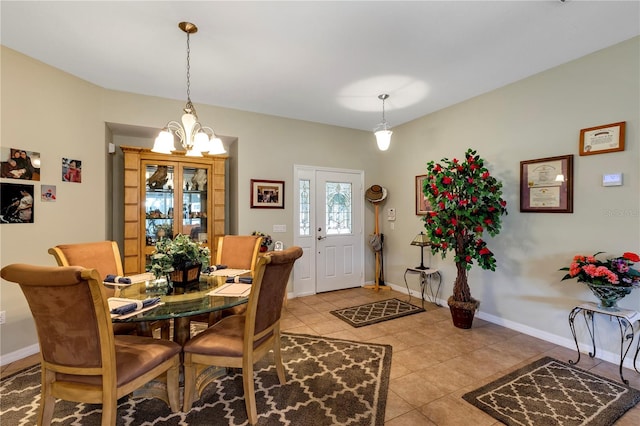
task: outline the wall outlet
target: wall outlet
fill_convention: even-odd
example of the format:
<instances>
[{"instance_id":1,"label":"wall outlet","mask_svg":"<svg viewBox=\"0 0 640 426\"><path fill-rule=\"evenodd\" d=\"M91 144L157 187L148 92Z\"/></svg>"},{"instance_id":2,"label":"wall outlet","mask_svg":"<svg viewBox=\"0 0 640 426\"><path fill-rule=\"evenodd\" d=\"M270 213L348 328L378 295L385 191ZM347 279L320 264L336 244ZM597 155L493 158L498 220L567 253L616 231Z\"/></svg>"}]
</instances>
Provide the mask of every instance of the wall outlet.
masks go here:
<instances>
[{"instance_id":1,"label":"wall outlet","mask_svg":"<svg viewBox=\"0 0 640 426\"><path fill-rule=\"evenodd\" d=\"M6 311L0 311L0 324L4 324L6 321Z\"/></svg>"}]
</instances>

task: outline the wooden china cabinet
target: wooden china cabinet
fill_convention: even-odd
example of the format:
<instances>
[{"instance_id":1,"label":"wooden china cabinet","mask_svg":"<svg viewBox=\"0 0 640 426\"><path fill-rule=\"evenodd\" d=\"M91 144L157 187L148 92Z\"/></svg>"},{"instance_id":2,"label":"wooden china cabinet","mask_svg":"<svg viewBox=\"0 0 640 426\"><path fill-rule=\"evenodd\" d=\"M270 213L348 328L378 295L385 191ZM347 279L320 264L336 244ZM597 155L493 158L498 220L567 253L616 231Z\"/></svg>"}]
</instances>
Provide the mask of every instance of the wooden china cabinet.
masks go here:
<instances>
[{"instance_id":1,"label":"wooden china cabinet","mask_svg":"<svg viewBox=\"0 0 640 426\"><path fill-rule=\"evenodd\" d=\"M171 238L178 234L186 234L210 248L212 259L216 259L217 237L224 234L225 212L225 166L226 156L186 157L184 152L175 152L171 154L157 154L146 148L121 146L124 156L124 269L126 275L145 272L150 264L150 256L154 252L156 240L164 237Z\"/></svg>"}]
</instances>

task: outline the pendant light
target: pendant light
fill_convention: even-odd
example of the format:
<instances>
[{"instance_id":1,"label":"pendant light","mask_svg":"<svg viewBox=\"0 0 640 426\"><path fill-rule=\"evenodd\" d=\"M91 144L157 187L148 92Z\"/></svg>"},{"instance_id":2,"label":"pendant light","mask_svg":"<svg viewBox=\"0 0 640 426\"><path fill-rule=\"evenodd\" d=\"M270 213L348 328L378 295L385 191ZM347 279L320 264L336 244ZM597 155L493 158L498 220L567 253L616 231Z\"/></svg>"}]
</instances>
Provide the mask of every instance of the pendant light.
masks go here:
<instances>
[{"instance_id":1,"label":"pendant light","mask_svg":"<svg viewBox=\"0 0 640 426\"><path fill-rule=\"evenodd\" d=\"M178 136L183 147L186 151L186 156L202 157L202 152L207 152L213 155L218 154L222 154L226 152L221 140L216 136L212 128L203 126L199 123L196 111L190 98L190 35L195 33L199 30L196 25L189 22L179 22L178 27L187 34L187 65L186 69L187 91L187 100L180 123L176 121L170 121L160 133L156 139L152 151L155 152L168 154L175 150L174 139L174 134Z\"/></svg>"},{"instance_id":2,"label":"pendant light","mask_svg":"<svg viewBox=\"0 0 640 426\"><path fill-rule=\"evenodd\" d=\"M385 118L385 100L389 98L389 94L382 94L377 97L382 100L382 121L374 130L378 147L381 151L385 151L389 148L391 140L392 131Z\"/></svg>"}]
</instances>

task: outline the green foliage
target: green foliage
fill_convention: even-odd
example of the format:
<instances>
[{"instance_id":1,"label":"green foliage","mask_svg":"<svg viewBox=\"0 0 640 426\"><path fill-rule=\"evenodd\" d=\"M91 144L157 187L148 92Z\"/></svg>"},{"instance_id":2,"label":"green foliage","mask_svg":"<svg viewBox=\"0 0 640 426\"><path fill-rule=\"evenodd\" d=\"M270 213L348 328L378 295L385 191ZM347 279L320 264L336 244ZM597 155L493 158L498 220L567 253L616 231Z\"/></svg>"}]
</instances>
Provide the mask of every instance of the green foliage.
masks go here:
<instances>
[{"instance_id":1,"label":"green foliage","mask_svg":"<svg viewBox=\"0 0 640 426\"><path fill-rule=\"evenodd\" d=\"M495 270L496 266L495 257L482 237L485 232L493 237L501 231L501 215L507 214L506 202L502 197L502 183L490 175L483 159L473 149L467 149L464 160L443 158L439 163L431 161L427 164L427 178L424 182L423 193L433 209L424 218L426 233L431 241L432 254L440 253L443 259L448 251L453 251L458 269L456 284L467 286L465 271L470 270L474 262L484 269ZM468 289L462 299L470 298ZM456 287L453 295L460 301L465 301L456 296Z\"/></svg>"},{"instance_id":2,"label":"green foliage","mask_svg":"<svg viewBox=\"0 0 640 426\"><path fill-rule=\"evenodd\" d=\"M208 247L204 246L193 240L189 236L182 234L177 234L174 239L164 238L160 239L156 244L156 249L151 258L152 262L151 271L158 277L165 275L177 269L181 269L188 266L199 263L205 268L209 266L210 251Z\"/></svg>"}]
</instances>

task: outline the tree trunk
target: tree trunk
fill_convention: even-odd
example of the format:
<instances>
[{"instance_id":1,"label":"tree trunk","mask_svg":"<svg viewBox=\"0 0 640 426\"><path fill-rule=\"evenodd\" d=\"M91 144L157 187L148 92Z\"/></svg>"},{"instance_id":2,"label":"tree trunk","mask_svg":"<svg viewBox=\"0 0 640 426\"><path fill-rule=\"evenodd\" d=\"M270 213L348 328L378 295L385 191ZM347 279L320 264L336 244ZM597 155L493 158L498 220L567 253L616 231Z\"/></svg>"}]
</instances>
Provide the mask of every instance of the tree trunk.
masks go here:
<instances>
[{"instance_id":1,"label":"tree trunk","mask_svg":"<svg viewBox=\"0 0 640 426\"><path fill-rule=\"evenodd\" d=\"M457 271L457 275L454 283L453 292L453 297L455 301L462 302L472 302L470 291L467 279L467 273L466 266L464 262L456 262Z\"/></svg>"}]
</instances>

